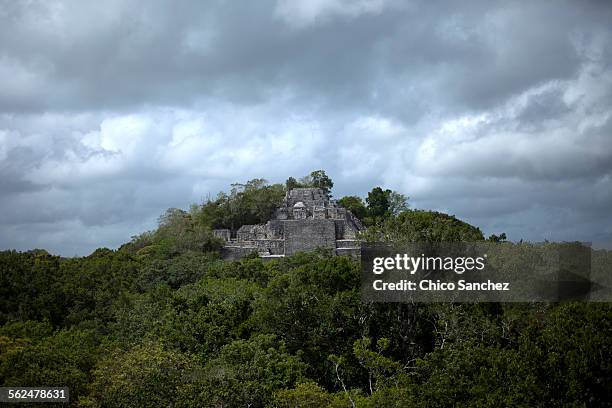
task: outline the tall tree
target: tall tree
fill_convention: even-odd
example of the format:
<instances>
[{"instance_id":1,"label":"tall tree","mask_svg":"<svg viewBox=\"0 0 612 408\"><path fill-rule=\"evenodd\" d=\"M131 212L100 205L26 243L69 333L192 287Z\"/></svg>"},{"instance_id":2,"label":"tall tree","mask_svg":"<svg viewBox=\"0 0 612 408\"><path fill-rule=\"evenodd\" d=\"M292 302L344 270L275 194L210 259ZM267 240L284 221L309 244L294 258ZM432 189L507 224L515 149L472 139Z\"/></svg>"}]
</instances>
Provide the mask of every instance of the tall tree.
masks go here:
<instances>
[{"instance_id":1,"label":"tall tree","mask_svg":"<svg viewBox=\"0 0 612 408\"><path fill-rule=\"evenodd\" d=\"M364 220L367 215L367 209L363 201L360 197L354 196L346 196L338 200L338 204L343 207L351 211L351 213L361 220Z\"/></svg>"},{"instance_id":2,"label":"tall tree","mask_svg":"<svg viewBox=\"0 0 612 408\"><path fill-rule=\"evenodd\" d=\"M290 177L285 181L286 190L289 191L295 188L299 188L303 185L299 182L294 177Z\"/></svg>"},{"instance_id":3,"label":"tall tree","mask_svg":"<svg viewBox=\"0 0 612 408\"><path fill-rule=\"evenodd\" d=\"M370 217L375 218L383 218L387 217L390 213L390 206L389 197L391 193L391 190L384 190L380 187L375 187L368 194L366 201L368 205L368 210Z\"/></svg>"},{"instance_id":4,"label":"tall tree","mask_svg":"<svg viewBox=\"0 0 612 408\"><path fill-rule=\"evenodd\" d=\"M408 210L408 197L401 193L395 191L391 191L388 195L389 211L392 215L397 216L402 212Z\"/></svg>"},{"instance_id":5,"label":"tall tree","mask_svg":"<svg viewBox=\"0 0 612 408\"><path fill-rule=\"evenodd\" d=\"M330 177L326 174L324 170L317 170L310 173L310 177L312 185L312 187L320 188L322 190L329 196L331 195L331 190L334 184Z\"/></svg>"}]
</instances>

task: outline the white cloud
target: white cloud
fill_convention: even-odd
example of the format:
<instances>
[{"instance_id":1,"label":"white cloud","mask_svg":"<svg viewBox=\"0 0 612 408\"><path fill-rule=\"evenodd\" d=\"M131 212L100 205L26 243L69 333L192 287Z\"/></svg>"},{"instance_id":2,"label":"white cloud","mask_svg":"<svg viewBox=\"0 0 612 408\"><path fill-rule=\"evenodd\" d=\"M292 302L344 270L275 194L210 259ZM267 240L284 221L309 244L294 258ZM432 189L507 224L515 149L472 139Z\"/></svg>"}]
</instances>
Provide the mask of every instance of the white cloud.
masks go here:
<instances>
[{"instance_id":1,"label":"white cloud","mask_svg":"<svg viewBox=\"0 0 612 408\"><path fill-rule=\"evenodd\" d=\"M276 4L275 14L287 23L296 27L301 28L321 22L334 17L354 18L364 14L378 14L391 2L388 0L278 0Z\"/></svg>"}]
</instances>

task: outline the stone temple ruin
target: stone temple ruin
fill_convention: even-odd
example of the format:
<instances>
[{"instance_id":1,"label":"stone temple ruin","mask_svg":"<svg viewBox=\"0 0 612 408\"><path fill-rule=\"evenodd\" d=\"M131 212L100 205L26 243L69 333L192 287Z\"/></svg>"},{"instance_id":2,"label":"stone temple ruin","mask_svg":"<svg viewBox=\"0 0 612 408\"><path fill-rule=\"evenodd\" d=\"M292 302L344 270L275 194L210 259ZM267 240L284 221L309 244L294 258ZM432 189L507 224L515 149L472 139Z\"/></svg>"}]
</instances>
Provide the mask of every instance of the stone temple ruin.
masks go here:
<instances>
[{"instance_id":1,"label":"stone temple ruin","mask_svg":"<svg viewBox=\"0 0 612 408\"><path fill-rule=\"evenodd\" d=\"M216 236L223 239L226 243L223 249L224 259L238 259L255 251L263 258L271 258L288 256L301 251L308 251L318 248L325 248L331 250L334 255L351 256L358 256L360 252L360 245L356 234L364 228L361 222L348 210L338 205L335 200L330 200L323 190L316 188L296 188L288 191L281 207L277 209L272 219L265 224L255 225L244 225L237 230L235 238L229 229L218 229L213 231Z\"/></svg>"}]
</instances>

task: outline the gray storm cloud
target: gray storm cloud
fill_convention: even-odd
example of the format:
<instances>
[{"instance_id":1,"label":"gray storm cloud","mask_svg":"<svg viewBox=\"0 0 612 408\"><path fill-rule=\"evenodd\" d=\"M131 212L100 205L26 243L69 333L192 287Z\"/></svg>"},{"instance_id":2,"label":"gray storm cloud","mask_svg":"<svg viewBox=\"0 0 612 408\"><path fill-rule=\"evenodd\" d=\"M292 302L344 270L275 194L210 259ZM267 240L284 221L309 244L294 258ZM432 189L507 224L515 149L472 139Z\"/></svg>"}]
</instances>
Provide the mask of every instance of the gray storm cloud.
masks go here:
<instances>
[{"instance_id":1,"label":"gray storm cloud","mask_svg":"<svg viewBox=\"0 0 612 408\"><path fill-rule=\"evenodd\" d=\"M43 247L64 255L86 254L100 246L116 247L137 233L154 227L157 216L170 206L186 208L233 183L261 176L275 183L324 167L336 183L335 195L364 194L378 184L410 195L412 207L447 211L492 233L507 232L511 239L591 240L598 246L612 247L612 124L612 7L605 2L470 2L405 2L378 0L282 1L257 3L130 1L88 2L66 1L0 2L0 247L23 249Z\"/></svg>"}]
</instances>

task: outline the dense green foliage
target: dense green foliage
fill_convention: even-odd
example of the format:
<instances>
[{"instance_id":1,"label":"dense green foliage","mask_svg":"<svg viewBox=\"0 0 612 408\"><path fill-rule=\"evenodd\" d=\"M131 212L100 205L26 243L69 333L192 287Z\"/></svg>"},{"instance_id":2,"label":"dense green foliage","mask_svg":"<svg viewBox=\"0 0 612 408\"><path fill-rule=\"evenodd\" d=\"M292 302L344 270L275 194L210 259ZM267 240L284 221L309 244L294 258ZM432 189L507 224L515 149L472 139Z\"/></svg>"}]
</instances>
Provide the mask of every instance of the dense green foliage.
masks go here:
<instances>
[{"instance_id":1,"label":"dense green foliage","mask_svg":"<svg viewBox=\"0 0 612 408\"><path fill-rule=\"evenodd\" d=\"M387 217L376 225L369 227L364 236L364 238L371 241L416 242L443 242L464 241L471 242L484 240L484 237L480 229L464 222L452 216L442 213L430 211L418 210L407 210L402 212L395 217Z\"/></svg>"},{"instance_id":2,"label":"dense green foliage","mask_svg":"<svg viewBox=\"0 0 612 408\"><path fill-rule=\"evenodd\" d=\"M329 196L331 196L331 190L334 184L331 178L326 174L324 170L317 170L311 172L308 176L302 177L299 181L292 177L288 178L285 184L286 189L290 190L294 188L318 188L322 190Z\"/></svg>"},{"instance_id":3,"label":"dense green foliage","mask_svg":"<svg viewBox=\"0 0 612 408\"><path fill-rule=\"evenodd\" d=\"M359 301L359 267L354 260L311 253L265 263L256 258L230 263L190 252L167 260L134 257L123 250L105 251L80 259L61 259L38 252L1 252L3 269L3 283L16 281L25 264L53 280L32 282L29 293L5 293L0 338L0 379L3 385L69 385L75 402L88 406L192 405L233 406L350 406L350 399L358 406L533 406L602 405L612 390L612 313L607 304L518 305L370 304ZM170 269L185 269L180 286ZM152 281L150 267L168 275ZM86 284L79 291L76 281Z\"/></svg>"},{"instance_id":4,"label":"dense green foliage","mask_svg":"<svg viewBox=\"0 0 612 408\"><path fill-rule=\"evenodd\" d=\"M346 196L338 200L338 204L352 212L356 217L363 221L368 217L368 210L364 204L362 198L355 196Z\"/></svg>"},{"instance_id":5,"label":"dense green foliage","mask_svg":"<svg viewBox=\"0 0 612 408\"><path fill-rule=\"evenodd\" d=\"M361 198L356 196L346 196L341 198L338 203L349 210L363 222L367 226L379 225L390 219L408 210L408 198L403 194L388 189L384 190L380 187L375 187L368 193L365 205Z\"/></svg>"},{"instance_id":6,"label":"dense green foliage","mask_svg":"<svg viewBox=\"0 0 612 408\"><path fill-rule=\"evenodd\" d=\"M282 201L286 191L284 186L280 184L268 185L264 179L255 179L243 184L233 184L229 194L221 192L215 200L208 200L201 205L194 205L191 210L192 216L196 223L213 229L220 228L235 230L244 225L264 223L269 220Z\"/></svg>"},{"instance_id":7,"label":"dense green foliage","mask_svg":"<svg viewBox=\"0 0 612 408\"><path fill-rule=\"evenodd\" d=\"M606 406L612 391L612 308L607 304L403 304L363 303L359 294L360 269L357 261L316 252L265 262L255 257L231 263L220 260L209 228L219 226L213 206L238 205L233 225L265 216L269 204L283 188L254 182L217 202L208 202L189 211L170 210L163 215L156 231L143 234L117 250L99 249L87 257L66 259L38 250L28 252L0 251L0 386L70 386L72 406L107 407L159 406L270 407L393 407ZM368 230L365 238L437 241L484 240L480 230L449 215L425 211L405 210L395 215L387 208L387 214ZM595 251L595 268L610 268L612 252Z\"/></svg>"}]
</instances>

